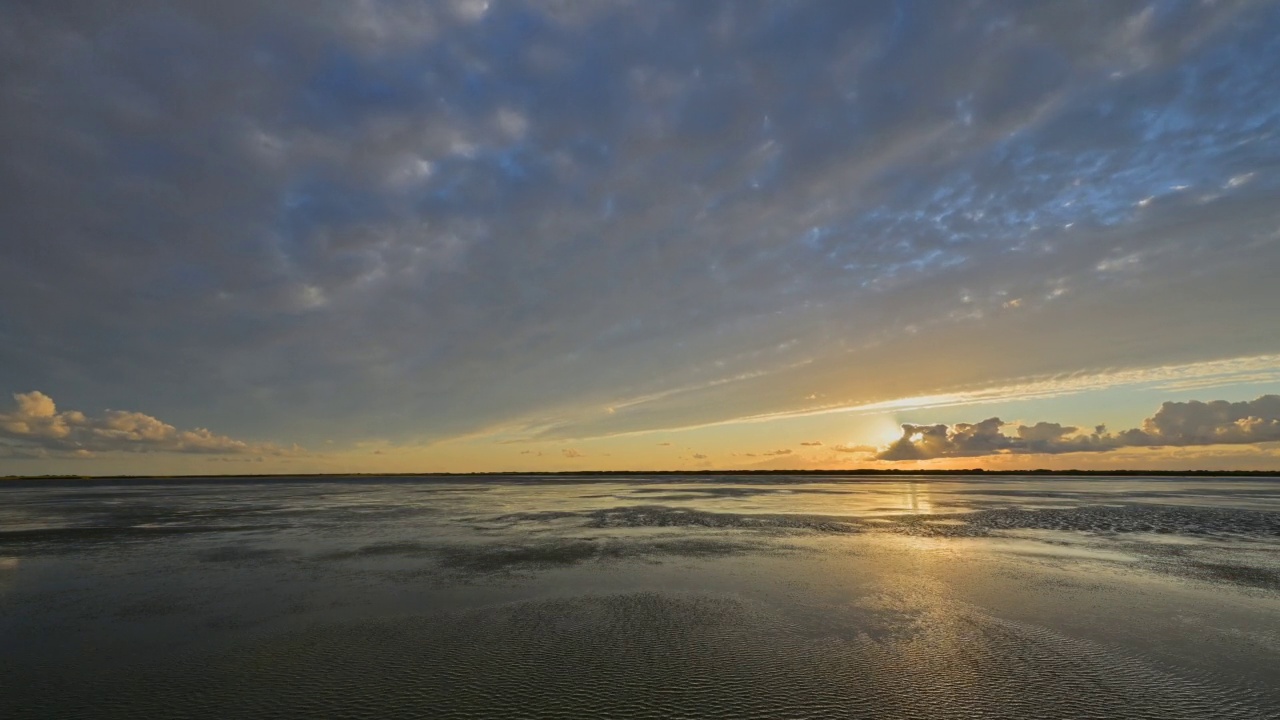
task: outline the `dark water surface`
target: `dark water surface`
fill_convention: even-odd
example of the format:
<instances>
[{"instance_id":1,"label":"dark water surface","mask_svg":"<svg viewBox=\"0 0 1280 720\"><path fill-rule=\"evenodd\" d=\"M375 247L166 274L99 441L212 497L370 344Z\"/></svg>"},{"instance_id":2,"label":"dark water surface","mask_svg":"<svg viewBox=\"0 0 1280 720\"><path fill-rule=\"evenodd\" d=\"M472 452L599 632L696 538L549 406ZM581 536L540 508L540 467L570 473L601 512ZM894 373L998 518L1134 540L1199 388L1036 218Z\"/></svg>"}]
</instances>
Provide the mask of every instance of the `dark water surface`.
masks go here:
<instances>
[{"instance_id":1,"label":"dark water surface","mask_svg":"<svg viewBox=\"0 0 1280 720\"><path fill-rule=\"evenodd\" d=\"M598 479L338 480L0 484L0 718L278 718L291 717L570 718L1280 718L1280 480L1177 478L936 478L914 481L775 477L611 478Z\"/></svg>"}]
</instances>

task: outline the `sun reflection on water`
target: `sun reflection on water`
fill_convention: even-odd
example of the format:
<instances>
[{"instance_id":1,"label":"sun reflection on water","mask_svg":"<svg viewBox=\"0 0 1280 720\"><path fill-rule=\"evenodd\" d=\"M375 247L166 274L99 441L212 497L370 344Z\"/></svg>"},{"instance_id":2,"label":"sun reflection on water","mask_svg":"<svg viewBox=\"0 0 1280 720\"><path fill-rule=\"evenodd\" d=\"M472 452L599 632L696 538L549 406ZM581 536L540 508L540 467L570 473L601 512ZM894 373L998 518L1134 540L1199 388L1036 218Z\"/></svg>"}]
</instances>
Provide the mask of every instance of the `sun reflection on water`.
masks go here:
<instances>
[{"instance_id":1,"label":"sun reflection on water","mask_svg":"<svg viewBox=\"0 0 1280 720\"><path fill-rule=\"evenodd\" d=\"M900 496L903 510L912 514L931 514L933 510L933 505L927 485L921 483L909 482L901 484Z\"/></svg>"},{"instance_id":2,"label":"sun reflection on water","mask_svg":"<svg viewBox=\"0 0 1280 720\"><path fill-rule=\"evenodd\" d=\"M20 563L19 558L15 557L0 556L0 597L7 595L14 585L14 579Z\"/></svg>"}]
</instances>

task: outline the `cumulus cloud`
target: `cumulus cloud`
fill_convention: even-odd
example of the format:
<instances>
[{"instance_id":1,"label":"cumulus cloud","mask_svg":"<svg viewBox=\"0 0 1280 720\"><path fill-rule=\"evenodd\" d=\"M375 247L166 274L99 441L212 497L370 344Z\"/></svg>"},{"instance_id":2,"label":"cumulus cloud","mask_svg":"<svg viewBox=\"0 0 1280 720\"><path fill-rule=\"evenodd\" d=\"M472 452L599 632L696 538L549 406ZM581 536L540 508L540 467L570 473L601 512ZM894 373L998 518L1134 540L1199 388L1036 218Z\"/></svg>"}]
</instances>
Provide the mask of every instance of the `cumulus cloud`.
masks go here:
<instances>
[{"instance_id":1,"label":"cumulus cloud","mask_svg":"<svg viewBox=\"0 0 1280 720\"><path fill-rule=\"evenodd\" d=\"M1145 421L1141 432L1150 444L1185 446L1196 445L1250 443L1280 441L1280 395L1266 395L1252 401L1240 402L1215 401L1206 403L1197 401L1164 403L1154 416Z\"/></svg>"},{"instance_id":2,"label":"cumulus cloud","mask_svg":"<svg viewBox=\"0 0 1280 720\"><path fill-rule=\"evenodd\" d=\"M1139 427L1111 433L1101 424L1088 433L1077 427L1048 422L1014 426L1012 435L1004 431L1010 425L994 417L975 423L940 424L932 425L904 424L902 437L876 453L877 460L896 461L1009 454L1056 454L1076 452L1102 452L1129 447L1197 446L1227 444L1248 444L1280 441L1280 395L1265 395L1251 401L1166 402Z\"/></svg>"},{"instance_id":3,"label":"cumulus cloud","mask_svg":"<svg viewBox=\"0 0 1280 720\"><path fill-rule=\"evenodd\" d=\"M13 394L15 406L11 411L0 413L0 449L11 458L41 458L53 455L64 457L84 457L101 452L158 452L231 455L250 454L284 455L297 451L269 444L251 443L215 433L205 428L181 430L154 417L138 412L108 410L96 418L75 410L59 411L51 397L39 391Z\"/></svg>"}]
</instances>

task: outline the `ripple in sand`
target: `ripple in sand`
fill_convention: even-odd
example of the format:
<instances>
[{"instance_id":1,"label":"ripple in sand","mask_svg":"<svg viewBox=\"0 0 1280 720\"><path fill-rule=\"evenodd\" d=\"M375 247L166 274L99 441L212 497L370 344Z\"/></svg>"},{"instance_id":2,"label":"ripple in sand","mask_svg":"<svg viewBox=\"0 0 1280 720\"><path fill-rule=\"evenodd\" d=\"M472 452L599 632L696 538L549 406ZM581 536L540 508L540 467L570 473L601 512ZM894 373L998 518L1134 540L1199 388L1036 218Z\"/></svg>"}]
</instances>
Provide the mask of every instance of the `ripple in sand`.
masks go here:
<instances>
[{"instance_id":1,"label":"ripple in sand","mask_svg":"<svg viewBox=\"0 0 1280 720\"><path fill-rule=\"evenodd\" d=\"M292 718L299 717L567 718L571 717L830 718L1062 718L1107 717L1180 719L1263 717L1249 692L1208 686L1094 645L956 607L928 609L909 635L886 633L894 614L850 615L845 632L814 632L765 607L730 598L660 593L639 593L511 603L456 613L329 626L273 637L229 655L193 659L147 673L123 673L49 692L56 677L21 688L10 719L59 716Z\"/></svg>"}]
</instances>

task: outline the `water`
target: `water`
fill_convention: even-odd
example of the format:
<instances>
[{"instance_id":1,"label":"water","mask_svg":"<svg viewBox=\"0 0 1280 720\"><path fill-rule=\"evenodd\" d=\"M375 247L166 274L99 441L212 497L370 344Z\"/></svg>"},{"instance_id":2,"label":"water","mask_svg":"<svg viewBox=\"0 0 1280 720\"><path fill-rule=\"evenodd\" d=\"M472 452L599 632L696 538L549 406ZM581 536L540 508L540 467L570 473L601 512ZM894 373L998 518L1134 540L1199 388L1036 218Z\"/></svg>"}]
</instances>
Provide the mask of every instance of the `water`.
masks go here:
<instances>
[{"instance_id":1,"label":"water","mask_svg":"<svg viewBox=\"0 0 1280 720\"><path fill-rule=\"evenodd\" d=\"M527 478L8 483L0 487L0 717L273 718L277 717L964 718L1280 718L1280 480L1208 478L930 478L917 481L783 477L611 477L555 480Z\"/></svg>"}]
</instances>

